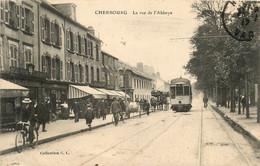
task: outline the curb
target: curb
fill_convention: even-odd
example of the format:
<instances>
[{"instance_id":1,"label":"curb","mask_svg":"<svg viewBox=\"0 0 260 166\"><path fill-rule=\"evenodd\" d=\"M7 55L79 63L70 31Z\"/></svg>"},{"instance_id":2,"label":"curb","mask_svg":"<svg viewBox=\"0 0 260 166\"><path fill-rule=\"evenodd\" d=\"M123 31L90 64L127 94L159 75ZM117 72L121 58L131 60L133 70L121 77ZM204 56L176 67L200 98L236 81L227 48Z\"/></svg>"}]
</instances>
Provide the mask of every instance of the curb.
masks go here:
<instances>
[{"instance_id":1,"label":"curb","mask_svg":"<svg viewBox=\"0 0 260 166\"><path fill-rule=\"evenodd\" d=\"M226 122L228 122L229 125L235 130L243 134L244 135L248 136L248 138L249 138L253 141L257 143L259 146L260 144L260 140L255 137L255 136L245 129L245 127L244 127L236 122L236 121L233 120L227 115L216 107L212 105L210 106L220 115L221 115Z\"/></svg>"},{"instance_id":2,"label":"curb","mask_svg":"<svg viewBox=\"0 0 260 166\"><path fill-rule=\"evenodd\" d=\"M43 139L38 141L38 145L46 143L57 140L58 139L64 138L70 136L85 132L90 131L90 129L88 128L84 129L82 129L75 131L62 134ZM11 148L10 148L0 151L0 155L2 155L10 153L16 151L16 149L17 148L13 147ZM112 124L112 122L107 122L109 123L106 123L92 127L92 131L94 129L96 129ZM138 115L140 114L138 114L133 116L129 119L132 119L140 116ZM145 115L147 113L141 113L141 115ZM154 111L150 112L150 113L154 113L152 112ZM125 120L129 120L127 119L129 118L125 119Z\"/></svg>"}]
</instances>

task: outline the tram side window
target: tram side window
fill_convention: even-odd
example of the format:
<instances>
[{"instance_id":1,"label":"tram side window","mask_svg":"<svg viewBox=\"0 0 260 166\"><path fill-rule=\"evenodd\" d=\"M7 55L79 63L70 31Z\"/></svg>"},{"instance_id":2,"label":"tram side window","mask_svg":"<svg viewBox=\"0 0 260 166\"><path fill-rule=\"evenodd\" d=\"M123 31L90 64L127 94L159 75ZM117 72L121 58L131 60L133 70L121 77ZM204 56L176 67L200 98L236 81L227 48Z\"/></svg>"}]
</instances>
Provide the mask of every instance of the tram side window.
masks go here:
<instances>
[{"instance_id":1,"label":"tram side window","mask_svg":"<svg viewBox=\"0 0 260 166\"><path fill-rule=\"evenodd\" d=\"M170 90L171 94L171 98L174 99L175 97L175 87L171 87L171 92Z\"/></svg>"},{"instance_id":2,"label":"tram side window","mask_svg":"<svg viewBox=\"0 0 260 166\"><path fill-rule=\"evenodd\" d=\"M189 88L190 90L189 86L184 86L184 95L189 95Z\"/></svg>"},{"instance_id":3,"label":"tram side window","mask_svg":"<svg viewBox=\"0 0 260 166\"><path fill-rule=\"evenodd\" d=\"M176 89L176 95L178 96L183 95L183 86L177 86Z\"/></svg>"}]
</instances>

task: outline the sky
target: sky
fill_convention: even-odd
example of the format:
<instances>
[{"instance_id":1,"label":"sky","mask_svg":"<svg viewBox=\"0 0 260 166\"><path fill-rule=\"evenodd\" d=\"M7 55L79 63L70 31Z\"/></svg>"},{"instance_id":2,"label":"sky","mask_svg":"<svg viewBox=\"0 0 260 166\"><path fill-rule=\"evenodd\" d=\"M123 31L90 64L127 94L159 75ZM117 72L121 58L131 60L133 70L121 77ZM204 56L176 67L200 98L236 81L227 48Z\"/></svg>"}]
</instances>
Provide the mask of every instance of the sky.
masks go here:
<instances>
[{"instance_id":1,"label":"sky","mask_svg":"<svg viewBox=\"0 0 260 166\"><path fill-rule=\"evenodd\" d=\"M193 0L108 0L48 0L52 3L76 3L77 21L86 27L91 26L95 29L95 35L100 38L103 42L101 49L107 52L123 61L135 67L137 62L142 62L146 65L153 66L156 72L160 72L162 78L166 81L182 76L190 79L189 75L185 75L186 71L182 66L186 65L190 57L191 47L189 40L199 23L195 18L196 16L191 7ZM127 11L127 14L96 14L100 11ZM170 13L165 15L159 14L154 11L162 11ZM177 39L175 38L188 38L186 39ZM146 12L145 14L141 14L140 12ZM147 14L150 10L151 14Z\"/></svg>"}]
</instances>

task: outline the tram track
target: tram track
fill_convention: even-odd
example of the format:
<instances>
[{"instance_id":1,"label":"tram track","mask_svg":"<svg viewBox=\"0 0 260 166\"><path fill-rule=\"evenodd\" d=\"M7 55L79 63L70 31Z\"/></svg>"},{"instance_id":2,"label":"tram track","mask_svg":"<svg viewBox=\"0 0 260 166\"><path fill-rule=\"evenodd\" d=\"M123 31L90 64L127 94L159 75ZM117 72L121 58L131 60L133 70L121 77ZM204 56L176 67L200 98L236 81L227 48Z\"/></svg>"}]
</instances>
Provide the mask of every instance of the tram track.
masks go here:
<instances>
[{"instance_id":1,"label":"tram track","mask_svg":"<svg viewBox=\"0 0 260 166\"><path fill-rule=\"evenodd\" d=\"M233 138L231 134L217 116L214 112L210 106L208 107L211 112L212 113L214 118L220 125L223 130L227 135L230 139L232 143L237 150L249 166L253 166L253 165L247 157L243 152L239 146L236 142L234 138ZM203 143L203 128L201 128L200 139L201 145L200 143L199 154L199 160L198 165L200 166L204 165L202 163L202 155L201 157L203 146L202 147ZM203 110L202 108L201 118L202 116L201 123L201 127L203 127Z\"/></svg>"},{"instance_id":2,"label":"tram track","mask_svg":"<svg viewBox=\"0 0 260 166\"><path fill-rule=\"evenodd\" d=\"M119 145L124 143L134 137L154 127L162 122L166 121L167 119L171 117L172 116L169 116L165 117L160 119L160 120L153 124L136 133L135 133L119 142L110 147L96 155L92 157L86 161L78 165L82 166L92 161L100 156L105 153L114 149ZM162 131L156 135L147 143L141 148L133 155L123 164L121 165L127 165L131 163L138 154L149 147L155 140L159 138L159 136L166 132L173 124L181 118L184 114L182 114L178 117L169 125Z\"/></svg>"},{"instance_id":3,"label":"tram track","mask_svg":"<svg viewBox=\"0 0 260 166\"><path fill-rule=\"evenodd\" d=\"M201 110L201 120L199 131L200 129L199 133L199 137L198 150L198 164L196 165L201 166L202 165L202 161L201 163L202 159L201 156L202 152L202 148L203 138L203 107Z\"/></svg>"}]
</instances>

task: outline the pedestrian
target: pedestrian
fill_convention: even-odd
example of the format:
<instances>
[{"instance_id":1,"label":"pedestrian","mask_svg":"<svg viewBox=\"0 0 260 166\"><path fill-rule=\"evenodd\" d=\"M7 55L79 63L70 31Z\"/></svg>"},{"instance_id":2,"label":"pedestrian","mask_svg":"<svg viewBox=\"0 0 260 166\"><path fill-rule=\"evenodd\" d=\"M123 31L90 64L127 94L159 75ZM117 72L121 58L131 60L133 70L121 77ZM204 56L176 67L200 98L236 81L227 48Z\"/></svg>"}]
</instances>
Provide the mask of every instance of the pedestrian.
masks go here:
<instances>
[{"instance_id":1,"label":"pedestrian","mask_svg":"<svg viewBox=\"0 0 260 166\"><path fill-rule=\"evenodd\" d=\"M47 105L46 102L40 100L39 102L38 109L38 113L37 111L39 122L38 130L40 126L42 123L42 132L47 132L46 128L45 130L47 119L48 121L48 116L49 114L47 109Z\"/></svg>"},{"instance_id":2,"label":"pedestrian","mask_svg":"<svg viewBox=\"0 0 260 166\"><path fill-rule=\"evenodd\" d=\"M113 114L113 115L115 122L116 126L118 123L118 121L117 114L121 112L121 108L120 104L115 96L113 99L113 103L112 101L110 109Z\"/></svg>"},{"instance_id":3,"label":"pedestrian","mask_svg":"<svg viewBox=\"0 0 260 166\"><path fill-rule=\"evenodd\" d=\"M50 121L50 116L52 112L52 103L50 102L50 98L48 97L45 98L46 103L47 115L47 123L51 122Z\"/></svg>"},{"instance_id":4,"label":"pedestrian","mask_svg":"<svg viewBox=\"0 0 260 166\"><path fill-rule=\"evenodd\" d=\"M107 119L106 118L106 114L107 116L109 108L109 104L108 100L104 100L104 109L103 120Z\"/></svg>"},{"instance_id":5,"label":"pedestrian","mask_svg":"<svg viewBox=\"0 0 260 166\"><path fill-rule=\"evenodd\" d=\"M79 122L79 118L80 106L78 99L75 99L74 104L74 108L73 109L75 117L75 123Z\"/></svg>"},{"instance_id":6,"label":"pedestrian","mask_svg":"<svg viewBox=\"0 0 260 166\"><path fill-rule=\"evenodd\" d=\"M123 112L126 112L126 109L124 101L120 98L119 101L121 109L121 112L120 117L121 115L121 120L123 120Z\"/></svg>"},{"instance_id":7,"label":"pedestrian","mask_svg":"<svg viewBox=\"0 0 260 166\"><path fill-rule=\"evenodd\" d=\"M149 117L149 112L150 106L149 102L146 100L144 102L144 109L146 112Z\"/></svg>"},{"instance_id":8,"label":"pedestrian","mask_svg":"<svg viewBox=\"0 0 260 166\"><path fill-rule=\"evenodd\" d=\"M87 104L84 106L86 106L86 110L85 115L86 123L89 127L91 131L91 125L92 121L94 118L94 114L92 105L90 101L87 101Z\"/></svg>"},{"instance_id":9,"label":"pedestrian","mask_svg":"<svg viewBox=\"0 0 260 166\"><path fill-rule=\"evenodd\" d=\"M246 106L246 99L244 95L243 95L241 100L243 112L244 115L244 111Z\"/></svg>"},{"instance_id":10,"label":"pedestrian","mask_svg":"<svg viewBox=\"0 0 260 166\"><path fill-rule=\"evenodd\" d=\"M208 101L208 99L205 95L203 99L204 107L204 108L208 108L207 107L208 103L207 105Z\"/></svg>"},{"instance_id":11,"label":"pedestrian","mask_svg":"<svg viewBox=\"0 0 260 166\"><path fill-rule=\"evenodd\" d=\"M105 106L105 102L103 98L100 103L99 111L102 118L104 121L104 116Z\"/></svg>"}]
</instances>

